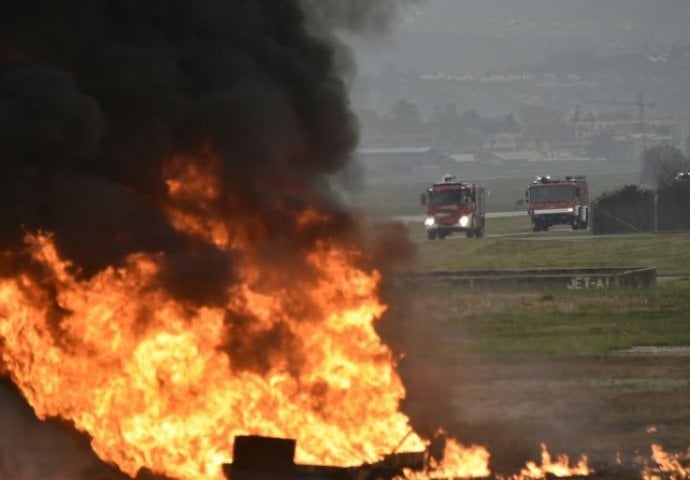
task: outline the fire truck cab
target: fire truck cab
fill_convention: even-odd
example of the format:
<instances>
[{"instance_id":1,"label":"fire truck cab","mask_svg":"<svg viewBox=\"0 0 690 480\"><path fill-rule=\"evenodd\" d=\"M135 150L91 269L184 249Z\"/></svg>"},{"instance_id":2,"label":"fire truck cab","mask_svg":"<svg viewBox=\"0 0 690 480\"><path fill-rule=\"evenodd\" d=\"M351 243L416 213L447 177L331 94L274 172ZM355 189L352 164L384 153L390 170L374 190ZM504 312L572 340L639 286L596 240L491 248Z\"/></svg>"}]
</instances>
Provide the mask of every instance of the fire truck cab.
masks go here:
<instances>
[{"instance_id":1,"label":"fire truck cab","mask_svg":"<svg viewBox=\"0 0 690 480\"><path fill-rule=\"evenodd\" d=\"M528 188L526 194L528 209L534 232L547 231L552 225L571 225L573 230L587 229L589 221L588 186L585 176L579 175L577 176L566 176L565 180L557 179L552 179L548 176L538 177Z\"/></svg>"},{"instance_id":2,"label":"fire truck cab","mask_svg":"<svg viewBox=\"0 0 690 480\"><path fill-rule=\"evenodd\" d=\"M426 207L425 229L430 240L439 239L444 239L449 235L455 232L464 232L468 238L478 238L484 236L485 226L485 191L483 186L476 184L458 181L454 175L446 175L441 182L432 184L421 196L421 204Z\"/></svg>"}]
</instances>

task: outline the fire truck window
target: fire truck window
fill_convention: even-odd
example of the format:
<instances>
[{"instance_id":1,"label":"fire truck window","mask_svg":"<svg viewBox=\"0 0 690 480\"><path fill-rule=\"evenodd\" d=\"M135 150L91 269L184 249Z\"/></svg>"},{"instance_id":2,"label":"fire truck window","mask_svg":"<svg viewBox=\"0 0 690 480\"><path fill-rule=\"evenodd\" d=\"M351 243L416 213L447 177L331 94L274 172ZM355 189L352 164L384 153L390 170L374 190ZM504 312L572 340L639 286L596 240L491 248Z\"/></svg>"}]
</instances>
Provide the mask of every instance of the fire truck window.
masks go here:
<instances>
[{"instance_id":1,"label":"fire truck window","mask_svg":"<svg viewBox=\"0 0 690 480\"><path fill-rule=\"evenodd\" d=\"M464 189L462 190L454 190L431 192L428 199L430 205L442 205L463 203L467 203L471 201L471 195L469 191Z\"/></svg>"},{"instance_id":2,"label":"fire truck window","mask_svg":"<svg viewBox=\"0 0 690 480\"><path fill-rule=\"evenodd\" d=\"M574 186L564 185L562 186L548 186L536 188L532 188L530 191L530 199L532 203L543 202L565 201L573 199L574 194Z\"/></svg>"}]
</instances>

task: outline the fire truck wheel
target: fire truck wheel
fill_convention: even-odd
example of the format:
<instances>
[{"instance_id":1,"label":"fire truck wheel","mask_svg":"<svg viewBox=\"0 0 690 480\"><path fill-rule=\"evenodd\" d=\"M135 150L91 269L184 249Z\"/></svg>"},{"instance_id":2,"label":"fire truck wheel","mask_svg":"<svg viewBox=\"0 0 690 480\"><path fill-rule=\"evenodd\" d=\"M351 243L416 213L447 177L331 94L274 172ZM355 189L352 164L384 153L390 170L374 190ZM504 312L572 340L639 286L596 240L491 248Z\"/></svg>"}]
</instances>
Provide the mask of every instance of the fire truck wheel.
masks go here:
<instances>
[{"instance_id":1,"label":"fire truck wheel","mask_svg":"<svg viewBox=\"0 0 690 480\"><path fill-rule=\"evenodd\" d=\"M576 220L572 225L573 230L585 230L588 228L588 224L586 221Z\"/></svg>"},{"instance_id":2,"label":"fire truck wheel","mask_svg":"<svg viewBox=\"0 0 690 480\"><path fill-rule=\"evenodd\" d=\"M436 238L436 232L430 231L428 231L427 234L429 240L435 240Z\"/></svg>"},{"instance_id":3,"label":"fire truck wheel","mask_svg":"<svg viewBox=\"0 0 690 480\"><path fill-rule=\"evenodd\" d=\"M466 237L469 238L473 238L474 234L474 231L472 230L467 230L466 233Z\"/></svg>"}]
</instances>

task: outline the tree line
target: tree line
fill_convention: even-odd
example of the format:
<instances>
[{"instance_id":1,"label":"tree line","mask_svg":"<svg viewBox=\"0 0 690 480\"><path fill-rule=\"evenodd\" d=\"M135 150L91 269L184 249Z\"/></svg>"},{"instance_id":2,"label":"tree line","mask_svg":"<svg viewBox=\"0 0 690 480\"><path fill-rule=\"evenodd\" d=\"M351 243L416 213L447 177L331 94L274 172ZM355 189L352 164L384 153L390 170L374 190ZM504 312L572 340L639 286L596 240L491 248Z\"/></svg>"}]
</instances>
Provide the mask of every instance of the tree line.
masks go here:
<instances>
[{"instance_id":1,"label":"tree line","mask_svg":"<svg viewBox=\"0 0 690 480\"><path fill-rule=\"evenodd\" d=\"M642 156L641 185L626 185L613 192L604 193L592 203L592 232L597 234L683 230L690 230L690 160L676 147L668 145L659 145L645 150Z\"/></svg>"}]
</instances>

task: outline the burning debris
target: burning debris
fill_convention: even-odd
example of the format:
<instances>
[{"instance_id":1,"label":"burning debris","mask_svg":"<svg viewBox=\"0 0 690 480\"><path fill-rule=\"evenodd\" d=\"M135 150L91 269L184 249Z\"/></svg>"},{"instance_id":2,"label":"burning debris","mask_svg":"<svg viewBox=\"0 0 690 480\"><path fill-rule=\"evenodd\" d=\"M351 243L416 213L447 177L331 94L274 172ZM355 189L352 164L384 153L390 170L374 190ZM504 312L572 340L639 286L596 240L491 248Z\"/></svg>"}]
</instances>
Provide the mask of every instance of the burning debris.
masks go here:
<instances>
[{"instance_id":1,"label":"burning debris","mask_svg":"<svg viewBox=\"0 0 690 480\"><path fill-rule=\"evenodd\" d=\"M584 476L590 475L593 471L589 468L587 456L583 455L579 460L575 466L571 466L568 456L564 455L559 455L556 461L554 461L545 444L541 444L541 464L529 461L519 474L518 478L533 479L540 479L548 476L561 477Z\"/></svg>"},{"instance_id":2,"label":"burning debris","mask_svg":"<svg viewBox=\"0 0 690 480\"><path fill-rule=\"evenodd\" d=\"M341 480L391 480L404 477L406 470L423 471L428 457L425 452L419 452L388 455L381 461L356 467L334 467L296 464L294 460L295 440L244 436L235 438L232 464L224 464L224 471L228 480L255 480L259 479L272 480L318 479Z\"/></svg>"},{"instance_id":3,"label":"burning debris","mask_svg":"<svg viewBox=\"0 0 690 480\"><path fill-rule=\"evenodd\" d=\"M440 431L423 452L393 453L374 463L350 467L334 467L314 465L299 465L294 462L295 440L249 436L243 436L235 439L232 463L222 466L227 480L308 480L312 479L327 480L446 480L468 478L476 478L477 470L467 472L444 470L441 465L453 460L446 457L454 453L444 433ZM487 471L482 477L503 480L579 479L682 480L690 477L690 455L668 454L658 445L652 445L651 457L647 459L639 457L625 464L618 453L616 467L604 466L597 471L589 468L587 456L582 456L576 464L571 466L569 458L561 454L554 462L546 447L542 445L541 463L529 462L519 474L508 476L492 475Z\"/></svg>"},{"instance_id":4,"label":"burning debris","mask_svg":"<svg viewBox=\"0 0 690 480\"><path fill-rule=\"evenodd\" d=\"M680 480L690 478L690 447L686 454L680 454L668 453L659 445L653 443L652 448L651 460L641 460L644 466L643 475L643 480L659 480L667 478L674 480Z\"/></svg>"}]
</instances>

